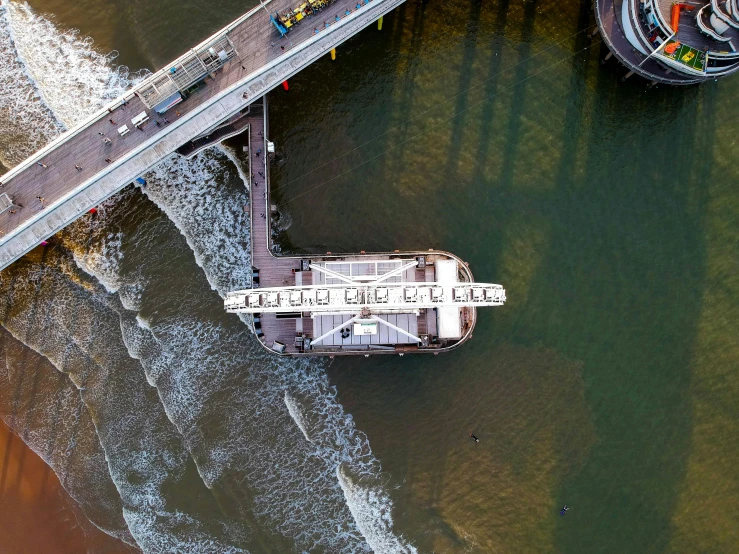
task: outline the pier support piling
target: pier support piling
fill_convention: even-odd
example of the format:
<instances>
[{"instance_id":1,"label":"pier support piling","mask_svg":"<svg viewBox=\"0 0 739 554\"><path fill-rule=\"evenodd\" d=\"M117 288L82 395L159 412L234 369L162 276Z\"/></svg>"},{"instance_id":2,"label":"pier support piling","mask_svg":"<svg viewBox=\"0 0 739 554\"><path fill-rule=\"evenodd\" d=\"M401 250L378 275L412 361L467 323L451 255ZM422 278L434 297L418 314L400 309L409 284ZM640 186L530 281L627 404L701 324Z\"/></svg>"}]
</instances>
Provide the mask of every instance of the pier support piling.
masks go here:
<instances>
[{"instance_id":1,"label":"pier support piling","mask_svg":"<svg viewBox=\"0 0 739 554\"><path fill-rule=\"evenodd\" d=\"M623 82L625 81L634 74L634 70L630 71L623 77L622 77L621 81Z\"/></svg>"}]
</instances>

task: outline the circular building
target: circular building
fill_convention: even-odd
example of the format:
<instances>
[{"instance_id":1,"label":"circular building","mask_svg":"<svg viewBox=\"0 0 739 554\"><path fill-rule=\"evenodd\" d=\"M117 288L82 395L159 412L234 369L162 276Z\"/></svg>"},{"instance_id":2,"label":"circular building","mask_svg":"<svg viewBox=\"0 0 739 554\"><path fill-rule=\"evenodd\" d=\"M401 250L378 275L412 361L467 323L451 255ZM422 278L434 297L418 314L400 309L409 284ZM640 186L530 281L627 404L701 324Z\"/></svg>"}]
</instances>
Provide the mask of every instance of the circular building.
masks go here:
<instances>
[{"instance_id":1,"label":"circular building","mask_svg":"<svg viewBox=\"0 0 739 554\"><path fill-rule=\"evenodd\" d=\"M674 2L670 0L595 0L595 10L599 30L612 54L629 69L627 77L635 73L651 81L669 84L692 84L724 76L739 69L739 0L712 0L708 2Z\"/></svg>"}]
</instances>

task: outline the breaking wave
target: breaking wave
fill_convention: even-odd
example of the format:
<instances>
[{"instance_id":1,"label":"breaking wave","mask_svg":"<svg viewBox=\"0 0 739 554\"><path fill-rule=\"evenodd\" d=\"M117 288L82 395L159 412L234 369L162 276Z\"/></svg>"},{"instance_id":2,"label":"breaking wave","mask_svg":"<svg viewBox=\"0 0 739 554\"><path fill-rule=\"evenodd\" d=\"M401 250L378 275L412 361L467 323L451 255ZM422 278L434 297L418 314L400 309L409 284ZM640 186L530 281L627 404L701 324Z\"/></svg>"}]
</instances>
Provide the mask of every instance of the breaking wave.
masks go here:
<instances>
[{"instance_id":1,"label":"breaking wave","mask_svg":"<svg viewBox=\"0 0 739 554\"><path fill-rule=\"evenodd\" d=\"M196 333L211 332L210 344L248 347L248 380L245 387L223 388L218 394L233 393L225 405L243 407L226 416L221 424L231 448L213 448L217 455L194 456L205 481L215 486L226 479L227 469L240 468L249 484L257 490L255 498L257 513L293 536L299 548L348 552L369 551L368 538L352 516L337 478L336 467L345 463L356 476L377 480L381 474L380 464L372 454L366 435L356 429L352 418L337 401L321 361L277 359L265 353L245 327L227 335L224 326L204 326L200 321ZM233 171L234 156L227 158L221 151L210 149L190 160L172 159L147 176L146 195L164 211L185 237L211 284L221 296L230 290L247 287L250 280L248 219L243 208L247 200L240 171ZM181 321L173 325L150 325L160 344L169 344L178 337L189 337L196 329L183 332ZM211 356L207 363L218 383L229 372L222 369L226 360L238 357L230 347L218 346L217 356ZM194 433L187 428L200 426L191 414L182 414L173 420L185 437ZM375 496L375 506L383 505L387 514L393 509L390 497ZM240 437L247 433L252 448L246 453L238 446ZM202 350L192 351L197 360L196 367L204 363ZM163 398L165 405L182 406L181 400L168 401ZM160 394L173 389L159 381ZM176 371L182 371L182 356ZM188 347L182 343L179 354ZM365 525L363 529L374 530L373 526Z\"/></svg>"},{"instance_id":2,"label":"breaking wave","mask_svg":"<svg viewBox=\"0 0 739 554\"><path fill-rule=\"evenodd\" d=\"M112 65L117 53L101 54L93 49L93 40L89 37L80 37L77 30L61 31L51 19L37 15L27 3L18 3L2 0L2 6L7 14L7 25L17 59L24 69L23 74L32 81L36 93L44 104L52 111L56 119L68 127L73 126L112 100L122 95L132 84L145 76L147 72L131 73L127 67Z\"/></svg>"},{"instance_id":3,"label":"breaking wave","mask_svg":"<svg viewBox=\"0 0 739 554\"><path fill-rule=\"evenodd\" d=\"M307 423L302 412L297 402L288 391L285 391L284 399L288 412L305 437L307 441L311 442L311 440L307 428Z\"/></svg>"},{"instance_id":4,"label":"breaking wave","mask_svg":"<svg viewBox=\"0 0 739 554\"><path fill-rule=\"evenodd\" d=\"M0 281L9 294L0 312L3 324L14 337L45 357L61 372L66 373L78 389L95 426L110 474L123 503L123 515L136 542L146 552L186 551L191 552L241 552L237 548L216 538L230 535L220 522L208 522L190 512L183 490L187 488L187 496L197 494L197 484L184 484L190 461L178 435L165 416L154 390L145 383L143 372L138 362L130 357L122 341L118 316L108 305L114 301L95 283L88 281L58 249L48 254L44 264L26 261L13 267L15 271L0 273ZM213 501L204 487L199 496L199 504L206 506Z\"/></svg>"},{"instance_id":5,"label":"breaking wave","mask_svg":"<svg viewBox=\"0 0 739 554\"><path fill-rule=\"evenodd\" d=\"M135 544L123 517L123 507L107 468L104 453L100 446L92 420L74 385L44 358L15 340L6 330L0 330L0 415L9 427L52 468L59 478L61 485L80 507L88 519L99 529L131 545Z\"/></svg>"},{"instance_id":6,"label":"breaking wave","mask_svg":"<svg viewBox=\"0 0 739 554\"><path fill-rule=\"evenodd\" d=\"M390 508L392 504L388 495L380 486L362 486L350 474L346 466L342 464L337 467L336 473L348 505L360 529L373 551L380 553L417 554L417 550L402 537L396 536L393 531L393 522Z\"/></svg>"},{"instance_id":7,"label":"breaking wave","mask_svg":"<svg viewBox=\"0 0 739 554\"><path fill-rule=\"evenodd\" d=\"M176 275L184 264L174 239L165 261L161 254L162 244L137 235L134 240L113 213L127 202L136 208L131 187L105 204L96 218L83 218L62 235L62 244L72 252L26 268L25 294L30 297L37 285L55 294L37 297L33 321L6 312L6 324L13 334L68 374L78 387L94 422L132 534L144 551L231 552L236 548L213 538L218 535L239 544L248 525L203 520L181 508L172 491L182 487L190 455L204 484L232 500L242 518L287 538L295 550L342 552L416 552L392 530L392 502L379 486L366 488L356 483L378 482L382 470L365 437L337 400L321 361L278 359L267 354L240 320L224 314L218 296L250 284L248 197L238 169L223 152L211 149L190 160L173 157L148 174L144 192L175 224L215 294L202 294L197 278ZM15 130L4 155L17 161L121 92L135 79L126 68L112 68L112 57L95 53L89 40L73 32L60 32L51 21L35 14L28 5L3 2L0 17L0 55L14 65L0 67L0 79L22 81L15 93L0 93L0 124ZM148 290L159 284L149 280L152 268L177 263L163 274L175 285L166 300L153 305L147 299ZM341 472L354 476L350 483Z\"/></svg>"},{"instance_id":8,"label":"breaking wave","mask_svg":"<svg viewBox=\"0 0 739 554\"><path fill-rule=\"evenodd\" d=\"M12 166L20 162L31 153L41 148L63 130L63 124L58 121L40 94L25 66L19 58L14 42L10 24L7 0L1 0L0 5L0 137L0 161L7 166Z\"/></svg>"}]
</instances>

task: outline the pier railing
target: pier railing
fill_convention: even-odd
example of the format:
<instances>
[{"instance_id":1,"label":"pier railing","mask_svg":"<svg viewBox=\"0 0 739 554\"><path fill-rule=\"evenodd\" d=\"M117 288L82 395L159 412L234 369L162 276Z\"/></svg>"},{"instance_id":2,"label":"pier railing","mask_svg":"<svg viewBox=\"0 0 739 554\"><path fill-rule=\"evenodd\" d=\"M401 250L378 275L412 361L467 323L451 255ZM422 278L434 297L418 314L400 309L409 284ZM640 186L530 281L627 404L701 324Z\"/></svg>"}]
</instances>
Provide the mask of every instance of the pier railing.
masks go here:
<instances>
[{"instance_id":1,"label":"pier railing","mask_svg":"<svg viewBox=\"0 0 739 554\"><path fill-rule=\"evenodd\" d=\"M153 167L193 137L207 131L243 108L359 32L370 23L391 11L406 0L372 0L338 21L216 94L206 103L196 107L168 126L166 131L155 135L92 177L68 192L42 212L27 220L0 239L0 269L4 268L47 238L56 233ZM4 183L31 166L53 149L77 136L108 114L108 107L118 107L123 101L132 99L135 91L152 79L158 78L158 74L154 74L105 108L56 139L3 176ZM206 44L219 34L224 34L263 8L258 6L202 43ZM141 156L148 151L151 155Z\"/></svg>"}]
</instances>

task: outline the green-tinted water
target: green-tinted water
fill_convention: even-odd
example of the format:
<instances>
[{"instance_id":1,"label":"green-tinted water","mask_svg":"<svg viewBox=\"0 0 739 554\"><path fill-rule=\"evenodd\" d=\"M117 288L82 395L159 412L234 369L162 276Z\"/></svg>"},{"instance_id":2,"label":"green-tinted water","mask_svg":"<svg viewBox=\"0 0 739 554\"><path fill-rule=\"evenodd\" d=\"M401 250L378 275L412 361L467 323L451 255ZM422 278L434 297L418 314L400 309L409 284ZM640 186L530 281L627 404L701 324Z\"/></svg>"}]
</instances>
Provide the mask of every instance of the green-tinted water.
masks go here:
<instances>
[{"instance_id":1,"label":"green-tinted water","mask_svg":"<svg viewBox=\"0 0 739 554\"><path fill-rule=\"evenodd\" d=\"M618 81L624 70L612 63L599 66L605 52L597 39L587 39L594 22L589 3L493 2L409 2L386 18L382 33L370 28L338 49L338 60L323 59L291 80L290 91L270 94L270 128L278 153L272 185L291 223L281 239L286 248L311 252L442 248L468 260L477 280L502 283L509 293L506 307L481 311L472 341L446 356L334 360L328 372L343 405L366 434L386 473L396 527L423 552L737 552L739 509L739 373L739 190L735 153L739 77L697 87L647 89L643 80ZM123 64L156 68L248 8L244 4L183 2L110 4L94 0L81 4L37 0L32 7L56 14L60 25L78 27L105 50L119 49ZM566 517L557 515L563 503L571 508ZM172 267L193 265L172 259ZM203 311L219 309L217 300Z\"/></svg>"}]
</instances>

